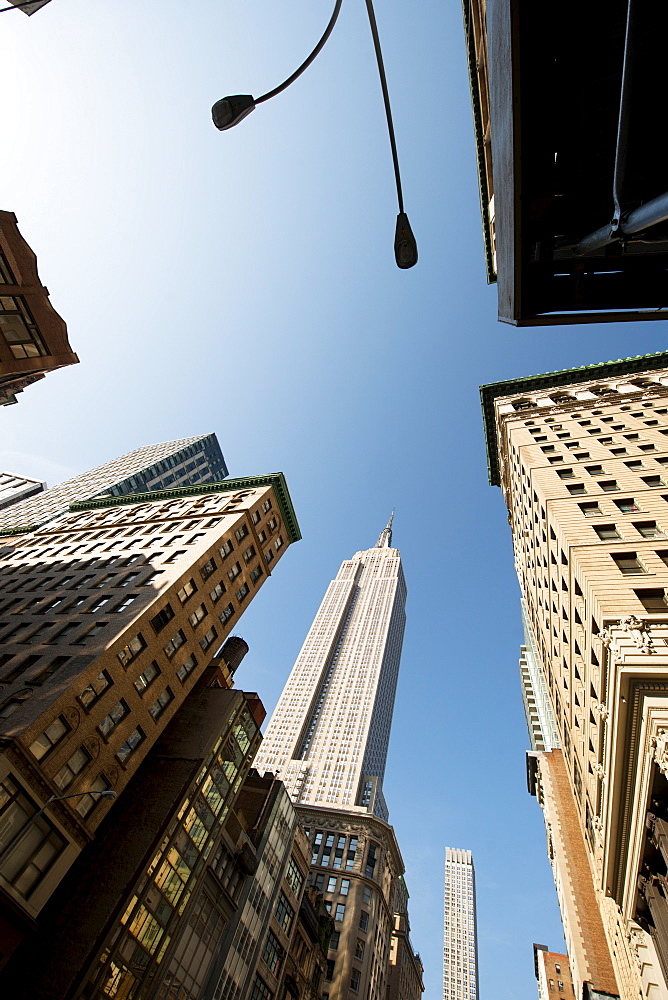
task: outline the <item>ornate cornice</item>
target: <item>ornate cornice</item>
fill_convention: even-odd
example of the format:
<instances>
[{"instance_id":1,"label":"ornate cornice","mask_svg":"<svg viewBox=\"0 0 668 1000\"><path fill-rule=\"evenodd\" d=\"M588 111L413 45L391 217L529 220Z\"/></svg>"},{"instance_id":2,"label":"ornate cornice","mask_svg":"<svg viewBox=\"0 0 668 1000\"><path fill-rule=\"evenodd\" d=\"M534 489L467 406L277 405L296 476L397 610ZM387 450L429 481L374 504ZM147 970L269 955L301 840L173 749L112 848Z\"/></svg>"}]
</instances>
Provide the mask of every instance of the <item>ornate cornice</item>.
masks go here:
<instances>
[{"instance_id":1,"label":"ornate cornice","mask_svg":"<svg viewBox=\"0 0 668 1000\"><path fill-rule=\"evenodd\" d=\"M296 542L302 538L284 474L279 472L257 476L229 479L223 481L204 483L199 485L178 487L167 490L160 490L126 495L121 497L105 496L72 503L69 507L70 512L101 509L132 504L163 501L217 493L230 493L246 489L255 489L265 486L272 487L277 500L282 518L291 542Z\"/></svg>"},{"instance_id":2,"label":"ornate cornice","mask_svg":"<svg viewBox=\"0 0 668 1000\"><path fill-rule=\"evenodd\" d=\"M480 387L480 392L488 459L489 481L491 485L500 485L495 402L496 398L508 396L520 396L526 393L544 392L552 388L574 385L608 378L625 376L664 368L668 368L668 351L650 354L585 366L495 383L486 384ZM579 400L580 407L584 401Z\"/></svg>"}]
</instances>

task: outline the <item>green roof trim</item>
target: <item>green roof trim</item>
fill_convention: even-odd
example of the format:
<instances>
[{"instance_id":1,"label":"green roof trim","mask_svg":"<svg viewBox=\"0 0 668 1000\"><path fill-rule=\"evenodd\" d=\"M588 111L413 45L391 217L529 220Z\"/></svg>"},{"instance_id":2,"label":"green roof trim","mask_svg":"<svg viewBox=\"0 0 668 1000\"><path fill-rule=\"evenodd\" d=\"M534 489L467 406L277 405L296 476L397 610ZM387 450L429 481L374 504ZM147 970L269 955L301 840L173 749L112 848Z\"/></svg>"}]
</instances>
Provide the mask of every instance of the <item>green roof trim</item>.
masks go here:
<instances>
[{"instance_id":1,"label":"green roof trim","mask_svg":"<svg viewBox=\"0 0 668 1000\"><path fill-rule=\"evenodd\" d=\"M36 524L20 525L20 524L14 527L0 529L0 537L6 537L30 533L40 527L40 523L34 523Z\"/></svg>"},{"instance_id":2,"label":"green roof trim","mask_svg":"<svg viewBox=\"0 0 668 1000\"><path fill-rule=\"evenodd\" d=\"M496 429L495 399L502 396L520 395L542 391L550 388L586 382L616 376L623 376L651 371L668 366L668 351L661 352L594 364L516 379L482 385L480 391L488 465L488 477L491 485L500 485L497 438Z\"/></svg>"},{"instance_id":3,"label":"green roof trim","mask_svg":"<svg viewBox=\"0 0 668 1000\"><path fill-rule=\"evenodd\" d=\"M268 486L273 487L283 521L291 542L299 541L302 537L284 474L279 472L257 476L231 479L192 486L186 486L170 489L131 494L118 497L111 496L99 497L70 504L69 512L101 509L125 505L178 499L215 493L231 493L246 489L252 489Z\"/></svg>"}]
</instances>

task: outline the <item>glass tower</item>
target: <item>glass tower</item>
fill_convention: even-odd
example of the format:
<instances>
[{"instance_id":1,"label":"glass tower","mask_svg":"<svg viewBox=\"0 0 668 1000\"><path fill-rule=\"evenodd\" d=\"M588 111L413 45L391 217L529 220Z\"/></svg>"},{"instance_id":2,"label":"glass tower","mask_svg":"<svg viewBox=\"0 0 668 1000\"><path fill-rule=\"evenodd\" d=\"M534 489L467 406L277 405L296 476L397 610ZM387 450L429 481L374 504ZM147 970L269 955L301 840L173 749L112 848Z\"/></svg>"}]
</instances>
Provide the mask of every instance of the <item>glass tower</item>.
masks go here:
<instances>
[{"instance_id":1,"label":"glass tower","mask_svg":"<svg viewBox=\"0 0 668 1000\"><path fill-rule=\"evenodd\" d=\"M335 579L330 583L267 729L255 766L260 771L273 771L283 782L295 803L340 808L361 807L387 821L388 816L382 789L405 623L406 588L399 551L392 547L392 516L374 548L358 552L342 564Z\"/></svg>"},{"instance_id":2,"label":"glass tower","mask_svg":"<svg viewBox=\"0 0 668 1000\"><path fill-rule=\"evenodd\" d=\"M103 496L121 496L222 480L227 477L228 470L215 434L194 436L142 447L44 491L33 497L18 500L0 511L0 532L7 534L12 527L42 524L66 512L71 502L79 502Z\"/></svg>"},{"instance_id":3,"label":"glass tower","mask_svg":"<svg viewBox=\"0 0 668 1000\"><path fill-rule=\"evenodd\" d=\"M477 1000L478 996L475 878L473 859L470 851L446 847L444 891L444 939L443 1000Z\"/></svg>"}]
</instances>

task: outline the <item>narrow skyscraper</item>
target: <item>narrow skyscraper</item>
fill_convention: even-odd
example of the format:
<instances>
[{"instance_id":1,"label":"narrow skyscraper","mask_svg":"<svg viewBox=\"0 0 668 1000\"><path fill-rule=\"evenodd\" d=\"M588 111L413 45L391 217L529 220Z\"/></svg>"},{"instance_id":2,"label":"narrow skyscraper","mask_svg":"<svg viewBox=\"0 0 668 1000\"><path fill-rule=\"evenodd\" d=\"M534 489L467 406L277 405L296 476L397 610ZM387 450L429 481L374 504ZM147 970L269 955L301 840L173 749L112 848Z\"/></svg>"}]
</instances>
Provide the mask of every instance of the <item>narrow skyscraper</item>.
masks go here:
<instances>
[{"instance_id":1,"label":"narrow skyscraper","mask_svg":"<svg viewBox=\"0 0 668 1000\"><path fill-rule=\"evenodd\" d=\"M388 816L382 789L405 623L406 588L399 551L392 547L392 515L373 549L356 552L352 559L344 561L325 595L270 722L256 764L259 770L271 770L282 779L295 803L340 807L361 806L386 821Z\"/></svg>"},{"instance_id":2,"label":"narrow skyscraper","mask_svg":"<svg viewBox=\"0 0 668 1000\"><path fill-rule=\"evenodd\" d=\"M312 845L310 883L323 897L336 926L331 938L322 1000L388 1000L418 1000L422 991L421 964L408 938L407 894L402 877L404 868L394 831L387 821L388 813L382 789L404 630L406 590L399 551L392 547L392 515L374 547L346 559L327 591L270 722L255 765L260 772L273 773L284 782Z\"/></svg>"},{"instance_id":3,"label":"narrow skyscraper","mask_svg":"<svg viewBox=\"0 0 668 1000\"><path fill-rule=\"evenodd\" d=\"M444 890L444 937L443 992L444 1000L477 1000L478 990L475 878L473 859L470 851L446 847Z\"/></svg>"}]
</instances>

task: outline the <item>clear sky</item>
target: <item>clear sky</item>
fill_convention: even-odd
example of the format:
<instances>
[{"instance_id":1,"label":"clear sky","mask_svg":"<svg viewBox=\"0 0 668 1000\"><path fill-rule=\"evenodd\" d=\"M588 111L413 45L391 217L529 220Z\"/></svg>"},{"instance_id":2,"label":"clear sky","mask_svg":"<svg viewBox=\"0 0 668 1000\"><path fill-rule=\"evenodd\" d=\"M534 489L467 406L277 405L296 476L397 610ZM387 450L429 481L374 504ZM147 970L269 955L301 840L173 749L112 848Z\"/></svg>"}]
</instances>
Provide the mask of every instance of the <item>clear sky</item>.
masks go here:
<instances>
[{"instance_id":1,"label":"clear sky","mask_svg":"<svg viewBox=\"0 0 668 1000\"><path fill-rule=\"evenodd\" d=\"M15 406L0 410L0 468L46 478L50 485L140 445L215 430L233 475L285 471L303 533L242 620L239 630L252 648L237 677L238 685L258 691L271 712L330 578L344 558L374 543L392 508L409 590L407 627L385 790L407 869L413 940L425 963L426 999L441 993L442 873L444 845L472 849L477 871L481 997L505 1000L536 997L532 942L564 947L540 809L525 789L525 727L517 666L521 629L509 531L500 492L487 484L478 384L667 348L664 322L518 330L496 321L496 292L485 280L467 69L459 0L425 0L410 4L376 0L403 174L406 207L420 247L419 264L399 272L392 258L396 205L380 90L363 0L346 0L335 33L304 78L226 134L211 125L210 104L227 93L263 94L299 65L324 28L334 0L254 0L240 5L224 0L54 0L30 19L18 11L2 14L0 208L15 212L82 362L26 389Z\"/></svg>"}]
</instances>

